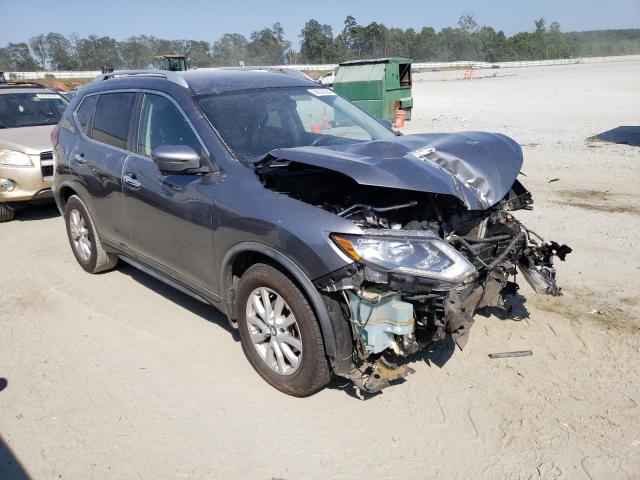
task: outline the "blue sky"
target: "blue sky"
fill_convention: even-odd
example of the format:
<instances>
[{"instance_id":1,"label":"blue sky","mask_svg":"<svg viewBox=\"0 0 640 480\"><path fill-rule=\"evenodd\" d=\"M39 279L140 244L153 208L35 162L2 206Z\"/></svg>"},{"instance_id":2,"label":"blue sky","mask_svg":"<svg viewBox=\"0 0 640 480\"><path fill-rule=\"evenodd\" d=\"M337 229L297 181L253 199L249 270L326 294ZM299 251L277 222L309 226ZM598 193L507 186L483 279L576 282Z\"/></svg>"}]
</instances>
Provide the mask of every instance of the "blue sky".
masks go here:
<instances>
[{"instance_id":1,"label":"blue sky","mask_svg":"<svg viewBox=\"0 0 640 480\"><path fill-rule=\"evenodd\" d=\"M248 37L251 32L280 21L287 37L297 46L299 32L309 17L333 26L335 34L340 31L345 17L351 13L361 25L375 20L389 26L405 28L412 27L432 26L438 30L446 26L454 26L462 13L475 14L480 24L489 25L508 34L533 29L533 19L543 15L549 24L556 19L564 31L616 28L640 28L640 0L500 0L488 1L450 0L403 0L397 3L389 0L296 0L252 0L220 1L192 0L111 0L96 2L89 0L0 0L0 46L10 42L25 41L35 34L53 31L65 34L77 33L83 36L91 34L108 35L120 40L134 34L149 34L168 39L188 38L212 42L224 33L238 32Z\"/></svg>"}]
</instances>

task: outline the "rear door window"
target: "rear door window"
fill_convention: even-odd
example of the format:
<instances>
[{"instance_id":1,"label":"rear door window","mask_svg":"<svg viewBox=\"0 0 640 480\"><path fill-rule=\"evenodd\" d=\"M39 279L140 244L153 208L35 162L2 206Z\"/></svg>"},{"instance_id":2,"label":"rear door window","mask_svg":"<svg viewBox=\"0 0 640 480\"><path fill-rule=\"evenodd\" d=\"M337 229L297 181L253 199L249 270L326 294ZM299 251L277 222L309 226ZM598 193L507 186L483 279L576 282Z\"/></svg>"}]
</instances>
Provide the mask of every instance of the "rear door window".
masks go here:
<instances>
[{"instance_id":1,"label":"rear door window","mask_svg":"<svg viewBox=\"0 0 640 480\"><path fill-rule=\"evenodd\" d=\"M93 111L96 102L98 97L95 95L91 95L82 100L82 103L76 111L76 115L82 129L86 133L88 133L87 127L88 127Z\"/></svg>"},{"instance_id":2,"label":"rear door window","mask_svg":"<svg viewBox=\"0 0 640 480\"><path fill-rule=\"evenodd\" d=\"M201 153L202 148L198 139L183 115L170 99L160 95L144 94L138 130L137 153L146 156L151 156L151 151L157 147L167 145L184 145L192 147L196 152Z\"/></svg>"},{"instance_id":3,"label":"rear door window","mask_svg":"<svg viewBox=\"0 0 640 480\"><path fill-rule=\"evenodd\" d=\"M136 95L136 93L119 93L101 94L98 101L95 111L91 136L94 140L122 149L126 149L132 112Z\"/></svg>"}]
</instances>

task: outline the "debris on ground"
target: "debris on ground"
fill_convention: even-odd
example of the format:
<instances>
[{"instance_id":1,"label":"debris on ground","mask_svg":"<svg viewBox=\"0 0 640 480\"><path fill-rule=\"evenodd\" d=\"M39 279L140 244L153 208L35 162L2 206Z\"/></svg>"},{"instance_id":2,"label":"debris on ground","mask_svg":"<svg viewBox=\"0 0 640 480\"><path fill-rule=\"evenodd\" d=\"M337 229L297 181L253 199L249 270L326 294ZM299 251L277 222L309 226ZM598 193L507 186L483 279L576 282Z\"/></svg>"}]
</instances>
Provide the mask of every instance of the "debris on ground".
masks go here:
<instances>
[{"instance_id":1,"label":"debris on ground","mask_svg":"<svg viewBox=\"0 0 640 480\"><path fill-rule=\"evenodd\" d=\"M523 351L514 351L510 352L492 353L487 356L492 359L518 357L530 356L534 353L530 350L527 350Z\"/></svg>"}]
</instances>

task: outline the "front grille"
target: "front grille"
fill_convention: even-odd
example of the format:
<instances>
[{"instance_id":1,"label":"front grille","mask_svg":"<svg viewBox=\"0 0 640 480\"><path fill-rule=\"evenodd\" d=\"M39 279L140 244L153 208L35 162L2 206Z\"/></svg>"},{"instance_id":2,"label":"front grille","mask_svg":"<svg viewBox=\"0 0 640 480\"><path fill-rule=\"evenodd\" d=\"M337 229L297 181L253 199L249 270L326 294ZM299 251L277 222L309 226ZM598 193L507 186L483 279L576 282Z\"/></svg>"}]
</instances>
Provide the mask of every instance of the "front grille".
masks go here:
<instances>
[{"instance_id":1,"label":"front grille","mask_svg":"<svg viewBox=\"0 0 640 480\"><path fill-rule=\"evenodd\" d=\"M54 173L53 165L49 165L47 166L41 166L43 178L44 177L52 177Z\"/></svg>"},{"instance_id":2,"label":"front grille","mask_svg":"<svg viewBox=\"0 0 640 480\"><path fill-rule=\"evenodd\" d=\"M45 179L52 177L54 173L53 160L53 152L51 151L40 152L40 157L42 174Z\"/></svg>"}]
</instances>

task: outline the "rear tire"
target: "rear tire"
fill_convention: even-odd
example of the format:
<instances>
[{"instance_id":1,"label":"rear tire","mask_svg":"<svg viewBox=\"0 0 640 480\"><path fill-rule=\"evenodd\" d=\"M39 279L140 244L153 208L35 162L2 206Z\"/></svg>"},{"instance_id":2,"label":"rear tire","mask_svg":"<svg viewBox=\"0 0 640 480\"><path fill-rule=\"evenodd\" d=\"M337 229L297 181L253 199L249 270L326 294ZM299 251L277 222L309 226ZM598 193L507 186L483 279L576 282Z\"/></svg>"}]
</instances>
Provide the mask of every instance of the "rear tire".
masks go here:
<instances>
[{"instance_id":1,"label":"rear tire","mask_svg":"<svg viewBox=\"0 0 640 480\"><path fill-rule=\"evenodd\" d=\"M5 222L7 222L13 220L15 216L15 212L14 210L3 203L0 203L0 223Z\"/></svg>"},{"instance_id":2,"label":"rear tire","mask_svg":"<svg viewBox=\"0 0 640 480\"><path fill-rule=\"evenodd\" d=\"M116 266L118 259L117 255L106 252L102 246L94 223L86 207L77 195L73 195L67 200L64 211L64 215L69 242L75 257L82 268L89 273L98 273L111 269Z\"/></svg>"},{"instance_id":3,"label":"rear tire","mask_svg":"<svg viewBox=\"0 0 640 480\"><path fill-rule=\"evenodd\" d=\"M236 317L243 350L248 360L260 376L275 388L292 396L301 397L312 395L326 386L331 378L331 370L325 354L324 341L316 316L305 296L293 281L279 270L267 264L255 264L242 275L238 286L236 306Z\"/></svg>"}]
</instances>

